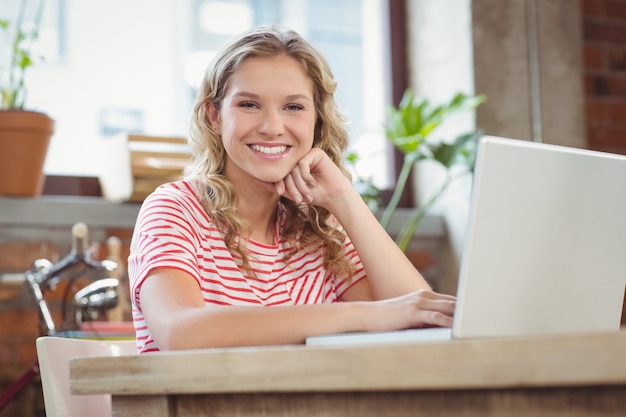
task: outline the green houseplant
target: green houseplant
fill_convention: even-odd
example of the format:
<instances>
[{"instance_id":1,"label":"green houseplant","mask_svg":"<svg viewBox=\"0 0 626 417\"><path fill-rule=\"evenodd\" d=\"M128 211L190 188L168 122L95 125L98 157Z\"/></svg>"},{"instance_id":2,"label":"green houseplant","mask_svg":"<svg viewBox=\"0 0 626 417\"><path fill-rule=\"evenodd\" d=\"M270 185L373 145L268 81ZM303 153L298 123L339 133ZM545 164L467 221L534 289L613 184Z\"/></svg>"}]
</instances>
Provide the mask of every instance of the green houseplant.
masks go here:
<instances>
[{"instance_id":1,"label":"green houseplant","mask_svg":"<svg viewBox=\"0 0 626 417\"><path fill-rule=\"evenodd\" d=\"M44 113L25 109L27 93L26 72L35 62L31 48L32 44L38 37L40 23L45 1L40 0L34 18L30 20L26 18L28 1L24 0L20 3L17 17L14 24L7 20L0 20L0 58L0 92L1 96L0 111L0 195L19 196L38 196L43 189L44 179L43 169L50 139L54 130L54 120Z\"/></svg>"},{"instance_id":2,"label":"green houseplant","mask_svg":"<svg viewBox=\"0 0 626 417\"><path fill-rule=\"evenodd\" d=\"M6 70L3 66L2 81L0 90L1 94L1 105L2 109L23 109L26 95L25 78L26 69L33 65L33 59L27 44L36 38L36 33L25 33L20 28L15 29L12 42L8 45L10 49L10 61ZM0 20L0 26L6 38L8 38L12 29L9 20Z\"/></svg>"},{"instance_id":3,"label":"green houseplant","mask_svg":"<svg viewBox=\"0 0 626 417\"><path fill-rule=\"evenodd\" d=\"M486 97L482 95L475 96L458 93L448 102L433 107L427 99L415 97L411 90L407 90L398 106L390 106L385 131L387 137L404 155L404 160L391 198L380 219L381 225L387 229L415 164L421 161L429 160L437 163L445 168L445 179L427 200L414 210L396 238L396 242L402 251L406 251L415 230L426 213L437 201L453 180L474 170L473 169L477 139L482 133L478 130L462 134L452 141L441 140L432 140L431 137L438 127L451 116L460 112L473 110L485 101Z\"/></svg>"}]
</instances>

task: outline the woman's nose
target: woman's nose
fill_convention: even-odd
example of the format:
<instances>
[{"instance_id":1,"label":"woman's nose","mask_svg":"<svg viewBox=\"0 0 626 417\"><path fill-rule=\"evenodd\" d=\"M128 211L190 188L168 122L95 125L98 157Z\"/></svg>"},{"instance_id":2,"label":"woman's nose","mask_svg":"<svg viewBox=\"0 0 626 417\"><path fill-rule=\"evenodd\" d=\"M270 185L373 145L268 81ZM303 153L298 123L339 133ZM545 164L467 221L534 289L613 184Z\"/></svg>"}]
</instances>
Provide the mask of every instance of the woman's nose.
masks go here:
<instances>
[{"instance_id":1,"label":"woman's nose","mask_svg":"<svg viewBox=\"0 0 626 417\"><path fill-rule=\"evenodd\" d=\"M260 132L269 137L274 137L282 135L284 132L284 126L282 118L280 112L271 110L268 110L263 113L263 118L261 122Z\"/></svg>"}]
</instances>

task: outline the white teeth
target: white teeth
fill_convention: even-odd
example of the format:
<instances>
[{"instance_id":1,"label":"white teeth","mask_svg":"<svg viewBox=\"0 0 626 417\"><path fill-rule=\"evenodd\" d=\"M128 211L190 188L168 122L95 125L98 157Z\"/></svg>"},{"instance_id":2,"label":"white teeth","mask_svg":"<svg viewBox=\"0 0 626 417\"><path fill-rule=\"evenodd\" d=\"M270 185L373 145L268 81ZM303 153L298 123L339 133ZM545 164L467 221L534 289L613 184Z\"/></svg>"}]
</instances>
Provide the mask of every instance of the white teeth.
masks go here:
<instances>
[{"instance_id":1,"label":"white teeth","mask_svg":"<svg viewBox=\"0 0 626 417\"><path fill-rule=\"evenodd\" d=\"M287 146L283 145L270 147L257 145L251 145L251 147L254 151L270 155L279 154L284 152L287 150Z\"/></svg>"}]
</instances>

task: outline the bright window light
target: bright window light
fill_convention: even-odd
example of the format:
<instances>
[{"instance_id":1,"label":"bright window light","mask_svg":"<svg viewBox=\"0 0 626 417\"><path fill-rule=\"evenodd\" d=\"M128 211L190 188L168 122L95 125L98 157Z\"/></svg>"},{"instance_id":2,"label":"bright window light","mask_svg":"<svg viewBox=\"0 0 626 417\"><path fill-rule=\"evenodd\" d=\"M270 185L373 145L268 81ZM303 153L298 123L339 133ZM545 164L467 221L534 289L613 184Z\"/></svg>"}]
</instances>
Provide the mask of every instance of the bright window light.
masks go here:
<instances>
[{"instance_id":1,"label":"bright window light","mask_svg":"<svg viewBox=\"0 0 626 417\"><path fill-rule=\"evenodd\" d=\"M253 20L252 11L249 4L217 1L208 1L199 6L199 18L200 26L205 32L232 35L237 34L252 26Z\"/></svg>"}]
</instances>

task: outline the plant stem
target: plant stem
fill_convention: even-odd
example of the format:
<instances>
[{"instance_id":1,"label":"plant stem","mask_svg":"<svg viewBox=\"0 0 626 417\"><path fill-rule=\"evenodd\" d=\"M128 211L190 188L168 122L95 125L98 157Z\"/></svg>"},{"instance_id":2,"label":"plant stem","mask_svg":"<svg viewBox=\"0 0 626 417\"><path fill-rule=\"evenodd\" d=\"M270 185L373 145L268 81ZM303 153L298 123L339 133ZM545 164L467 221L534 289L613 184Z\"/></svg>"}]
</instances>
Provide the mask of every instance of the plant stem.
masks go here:
<instances>
[{"instance_id":1,"label":"plant stem","mask_svg":"<svg viewBox=\"0 0 626 417\"><path fill-rule=\"evenodd\" d=\"M414 163L411 159L405 157L402 167L401 171L399 175L391 198L389 203L386 207L381 218L380 222L383 228L387 229L392 216L396 209L405 186Z\"/></svg>"},{"instance_id":2,"label":"plant stem","mask_svg":"<svg viewBox=\"0 0 626 417\"><path fill-rule=\"evenodd\" d=\"M453 176L447 173L445 181L441 185L431 196L426 202L416 209L401 230L396 240L396 243L401 250L405 252L410 242L417 227L425 215L428 211L440 197L450 184L455 180L468 173L468 171L462 171Z\"/></svg>"},{"instance_id":3,"label":"plant stem","mask_svg":"<svg viewBox=\"0 0 626 417\"><path fill-rule=\"evenodd\" d=\"M430 197L427 201L416 209L401 230L396 240L398 247L404 252L405 252L411 240L415 230L424 216L439 198L451 182L452 177L448 174L445 180L437 190Z\"/></svg>"},{"instance_id":4,"label":"plant stem","mask_svg":"<svg viewBox=\"0 0 626 417\"><path fill-rule=\"evenodd\" d=\"M9 88L16 91L12 92L13 97L10 98L11 102L9 107L15 107L15 102L17 98L17 92L20 89L13 87L16 85L15 78L16 74L15 73L14 68L20 68L18 61L19 57L19 45L21 41L22 33L21 29L23 24L26 7L26 2L24 1L20 3L18 15L15 27L15 32L12 47L11 58L9 68ZM19 77L23 80L23 74ZM21 70L22 74L24 70Z\"/></svg>"},{"instance_id":5,"label":"plant stem","mask_svg":"<svg viewBox=\"0 0 626 417\"><path fill-rule=\"evenodd\" d=\"M24 88L25 78L25 68L20 61L26 57L30 57L32 42L38 37L38 33L42 18L46 0L40 0L35 16L34 27L28 33L23 31L23 27L26 13L26 1L21 2L15 29L15 34L12 48L12 52L9 75L9 83L10 89L8 94L3 94L3 107L23 108L26 100L26 89ZM15 73L14 68L20 69ZM29 62L27 66L32 65Z\"/></svg>"}]
</instances>

